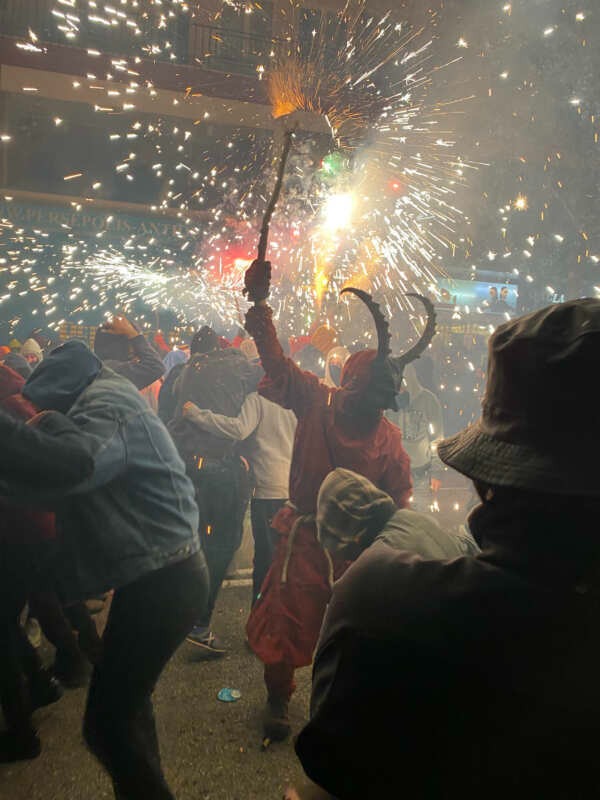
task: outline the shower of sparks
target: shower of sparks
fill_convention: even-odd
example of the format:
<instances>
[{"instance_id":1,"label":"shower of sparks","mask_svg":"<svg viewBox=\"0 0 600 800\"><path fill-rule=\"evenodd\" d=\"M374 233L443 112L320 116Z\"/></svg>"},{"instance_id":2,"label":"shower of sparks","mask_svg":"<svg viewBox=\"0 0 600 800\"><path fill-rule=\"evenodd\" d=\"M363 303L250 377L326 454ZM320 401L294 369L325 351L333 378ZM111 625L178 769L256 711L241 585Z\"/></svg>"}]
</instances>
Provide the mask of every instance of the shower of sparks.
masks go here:
<instances>
[{"instance_id":1,"label":"shower of sparks","mask_svg":"<svg viewBox=\"0 0 600 800\"><path fill-rule=\"evenodd\" d=\"M297 333L305 332L322 313L334 324L346 324L351 303L336 304L339 289L352 283L376 294L390 313L405 305L403 294L414 289L437 295L437 281L451 261L520 265L524 282L532 282L538 244L546 238L566 251L576 232L583 262L599 258L598 237L575 219L559 179L542 199L523 182L500 199L500 241L478 242L478 258L472 255L478 232L471 230L469 210L479 202L469 194L468 183L486 183L485 151L463 145L475 94L536 91L518 60L511 61L512 35L506 36L506 63L494 63L493 80L476 73L475 58L488 57L476 27L454 32L442 49L433 12L427 24L413 29L393 13L378 15L359 0L350 0L338 15L322 15L302 43L290 21L305 12L293 4L282 12L283 33L261 55L254 74L268 90L276 130L295 111L301 118L281 201L274 218L270 254L274 269L273 304L281 324ZM179 62L179 25L193 18L195 4L178 0L121 0L111 6L84 0L56 0L48 19L69 45L82 47L88 70L71 81L74 102L86 101L107 126L105 169L80 163L65 164L61 176L75 200L71 208L76 221L50 230L12 218L8 209L0 217L0 304L10 312L4 319L10 331L24 318L43 318L43 324L55 330L63 320L96 323L118 306L143 316L169 309L186 321L202 319L224 326L240 323L239 293L247 260L255 248L279 150L278 131L219 126L210 134L212 106L193 85L167 102L198 114L187 119L151 113L152 104L168 96L153 84L148 67L158 61ZM106 212L106 220L92 229L75 223L87 213L86 198L111 199L110 182L119 187L152 186L152 218L130 234L118 210ZM560 112L589 120L598 144L597 114L583 81L575 80L564 95ZM550 13L526 41L553 51L560 46L568 15L556 22ZM496 8L499 26L514 25L514 39L524 9L517 2ZM40 32L32 29L17 46L42 62L46 51ZM70 127L66 110L56 108L47 118L53 134L60 135ZM548 203L564 203L564 223L545 232ZM585 47L589 13L579 8L569 18ZM4 123L0 138L2 154L18 144L18 134ZM219 58L217 39L214 54L195 53L195 63L210 67ZM226 2L246 14L260 13L259 2ZM454 69L463 62L471 64L471 78L454 82ZM548 152L546 174L561 166L561 152ZM516 236L517 227L539 213L539 226ZM108 35L120 56L105 55L99 42ZM43 94L33 85L21 87L23 92ZM159 228L170 225L168 238Z\"/></svg>"}]
</instances>

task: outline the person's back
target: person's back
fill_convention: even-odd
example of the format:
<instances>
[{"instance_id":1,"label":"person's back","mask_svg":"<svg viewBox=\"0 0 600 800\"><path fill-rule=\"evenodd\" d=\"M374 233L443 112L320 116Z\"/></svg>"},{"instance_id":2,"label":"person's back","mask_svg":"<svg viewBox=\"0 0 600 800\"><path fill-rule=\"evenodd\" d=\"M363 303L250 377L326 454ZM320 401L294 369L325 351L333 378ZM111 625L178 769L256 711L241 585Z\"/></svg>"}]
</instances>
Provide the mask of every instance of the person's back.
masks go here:
<instances>
[{"instance_id":1,"label":"person's back","mask_svg":"<svg viewBox=\"0 0 600 800\"><path fill-rule=\"evenodd\" d=\"M68 411L67 416L98 444L109 480L105 483L102 463L89 490L75 494L57 508L57 525L67 544L65 559L61 570L64 574L65 589L77 600L127 583L133 576L155 568L188 547L190 554L198 548L196 525L197 515L192 487L176 449L165 427L129 380L104 367ZM31 379L24 390L42 406L45 389L43 379L33 384ZM92 537L80 535L86 530L95 532Z\"/></svg>"},{"instance_id":2,"label":"person's back","mask_svg":"<svg viewBox=\"0 0 600 800\"><path fill-rule=\"evenodd\" d=\"M238 415L251 386L251 371L247 360L241 352L232 348L222 349L216 347L206 352L193 352L189 361L182 370L174 385L175 409L174 417L169 424L169 429L184 460L196 457L220 459L233 453L233 445L222 438L201 430L190 424L182 415L182 409L186 402L192 402L200 408L209 410L215 413L233 417Z\"/></svg>"},{"instance_id":3,"label":"person's back","mask_svg":"<svg viewBox=\"0 0 600 800\"><path fill-rule=\"evenodd\" d=\"M258 404L260 411L260 419L255 431L242 445L241 452L248 460L252 468L255 484L254 496L266 499L287 498L292 450L296 428L296 419L293 413L253 392L246 401L251 399Z\"/></svg>"},{"instance_id":4,"label":"person's back","mask_svg":"<svg viewBox=\"0 0 600 800\"><path fill-rule=\"evenodd\" d=\"M595 514L555 512L488 519L472 524L486 547L482 556L441 563L422 560L377 541L337 584L315 662L311 721L299 737L297 749L307 775L341 800L411 793L419 797L525 797L566 798L582 796L591 778L599 789L595 739L600 730L600 693L596 687L600 658L600 585L585 587L577 580L590 562L600 557L600 544L595 541ZM565 552L564 526L572 530L572 550Z\"/></svg>"}]
</instances>

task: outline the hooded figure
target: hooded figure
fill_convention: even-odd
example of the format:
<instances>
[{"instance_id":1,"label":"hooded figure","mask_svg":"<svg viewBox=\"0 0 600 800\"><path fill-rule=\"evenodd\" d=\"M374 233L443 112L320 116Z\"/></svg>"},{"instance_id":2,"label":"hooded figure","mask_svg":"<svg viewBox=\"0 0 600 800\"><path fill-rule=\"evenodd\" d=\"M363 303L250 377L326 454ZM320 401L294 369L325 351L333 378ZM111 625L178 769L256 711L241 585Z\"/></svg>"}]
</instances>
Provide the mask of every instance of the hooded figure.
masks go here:
<instances>
[{"instance_id":1,"label":"hooded figure","mask_svg":"<svg viewBox=\"0 0 600 800\"><path fill-rule=\"evenodd\" d=\"M93 473L68 493L43 493L39 502L53 500L62 549L56 573L66 603L71 603L111 589L115 590L103 641L103 656L95 666L86 707L83 733L87 744L111 776L118 797L143 796L171 797L161 766L151 700L152 691L166 663L185 638L195 619L204 611L208 593L208 575L197 532L198 514L192 485L170 435L131 382L107 367L82 342L70 341L52 351L27 382L23 394L39 408L63 412L77 429L70 437L85 444L93 459ZM40 431L58 415L50 413L39 417Z\"/></svg>"},{"instance_id":2,"label":"hooded figure","mask_svg":"<svg viewBox=\"0 0 600 800\"><path fill-rule=\"evenodd\" d=\"M28 363L33 370L43 359L43 352L40 346L36 340L32 338L28 338L21 347L21 355Z\"/></svg>"},{"instance_id":3,"label":"hooded figure","mask_svg":"<svg viewBox=\"0 0 600 800\"><path fill-rule=\"evenodd\" d=\"M395 365L389 364L389 336L385 320L369 296L355 291L363 300L368 297L370 310L376 321L381 347L356 353L344 364L340 388L329 388L312 373L303 371L282 352L272 320L272 312L263 299L268 293L268 266L256 261L246 273L246 287L255 304L246 315L246 328L256 343L266 375L258 389L263 396L294 412L298 421L290 474L289 504L278 513L272 523L279 536L273 562L264 582L260 598L253 608L247 625L248 643L264 664L268 696L265 730L266 738L281 739L289 735L288 703L294 688L294 669L310 664L334 578L340 577L347 565L346 561L326 553L317 540L315 518L319 488L327 475L337 467L344 467L368 478L391 497L398 508L407 506L411 493L409 460L402 446L401 432L384 417L383 412L395 398Z\"/></svg>"},{"instance_id":4,"label":"hooded figure","mask_svg":"<svg viewBox=\"0 0 600 800\"><path fill-rule=\"evenodd\" d=\"M319 493L317 511L317 528L319 540L325 549L332 553L343 552L351 560L355 560L363 550L378 542L382 542L395 549L416 554L425 559L450 559L464 555L475 555L480 551L472 537L465 535L458 536L443 531L432 516L405 509L398 509L389 495L379 489L367 479L348 470L338 468L330 473L323 483Z\"/></svg>"},{"instance_id":5,"label":"hooded figure","mask_svg":"<svg viewBox=\"0 0 600 800\"><path fill-rule=\"evenodd\" d=\"M77 399L99 374L102 368L102 363L87 347L83 342L71 340L51 351L45 360L34 372L25 385L24 396L40 410L52 410L67 414Z\"/></svg>"}]
</instances>

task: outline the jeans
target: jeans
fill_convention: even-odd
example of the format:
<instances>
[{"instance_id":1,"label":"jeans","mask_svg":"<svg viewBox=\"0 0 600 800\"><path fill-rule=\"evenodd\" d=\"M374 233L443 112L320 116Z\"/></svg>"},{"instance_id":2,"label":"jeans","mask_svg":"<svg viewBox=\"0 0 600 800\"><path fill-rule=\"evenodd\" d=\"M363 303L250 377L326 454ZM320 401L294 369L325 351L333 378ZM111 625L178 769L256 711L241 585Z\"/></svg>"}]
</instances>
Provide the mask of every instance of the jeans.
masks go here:
<instances>
[{"instance_id":1,"label":"jeans","mask_svg":"<svg viewBox=\"0 0 600 800\"><path fill-rule=\"evenodd\" d=\"M151 697L160 674L206 605L208 594L208 572L202 553L147 575L115 592L103 638L103 650L99 663L95 666L88 695L83 732L86 743L111 776L117 798L121 800L174 800L162 772Z\"/></svg>"},{"instance_id":2,"label":"jeans","mask_svg":"<svg viewBox=\"0 0 600 800\"><path fill-rule=\"evenodd\" d=\"M251 500L251 520L254 543L253 584L253 604L257 601L262 585L272 561L277 533L272 530L271 523L273 518L285 503L286 499L256 499Z\"/></svg>"},{"instance_id":3,"label":"jeans","mask_svg":"<svg viewBox=\"0 0 600 800\"><path fill-rule=\"evenodd\" d=\"M195 620L197 627L208 628L221 586L233 557L240 546L243 533L243 522L250 495L250 477L247 469L239 457L231 457L219 461L205 460L200 470L196 470L191 476L196 490L196 499L200 514L199 533L210 576L210 587L208 604L205 615Z\"/></svg>"}]
</instances>

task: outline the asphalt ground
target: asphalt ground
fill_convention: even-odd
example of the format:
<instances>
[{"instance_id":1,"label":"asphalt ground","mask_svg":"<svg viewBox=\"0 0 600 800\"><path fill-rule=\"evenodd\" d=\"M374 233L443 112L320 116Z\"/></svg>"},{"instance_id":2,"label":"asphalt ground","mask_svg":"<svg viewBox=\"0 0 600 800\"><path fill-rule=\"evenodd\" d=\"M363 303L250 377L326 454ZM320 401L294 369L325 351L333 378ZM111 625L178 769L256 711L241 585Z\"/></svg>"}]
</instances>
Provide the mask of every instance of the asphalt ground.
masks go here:
<instances>
[{"instance_id":1,"label":"asphalt ground","mask_svg":"<svg viewBox=\"0 0 600 800\"><path fill-rule=\"evenodd\" d=\"M291 743L272 744L266 752L261 751L262 714L265 698L261 665L245 645L244 628L249 608L251 589L247 586L233 586L222 590L213 621L213 629L229 648L225 658L209 662L195 660L196 651L192 645L184 644L176 653L161 677L154 696L156 717L164 771L177 800L253 800L282 797L284 790L302 775ZM37 711L34 718L42 740L42 754L37 760L10 765L0 765L0 800L96 800L113 797L109 779L85 747L81 735L81 726L86 690L69 690L57 704ZM297 733L308 713L310 669L298 670L298 688L291 705L292 724ZM235 703L221 703L216 695L223 686L241 691L241 698ZM52 658L52 649L45 645L41 651L46 661Z\"/></svg>"}]
</instances>

